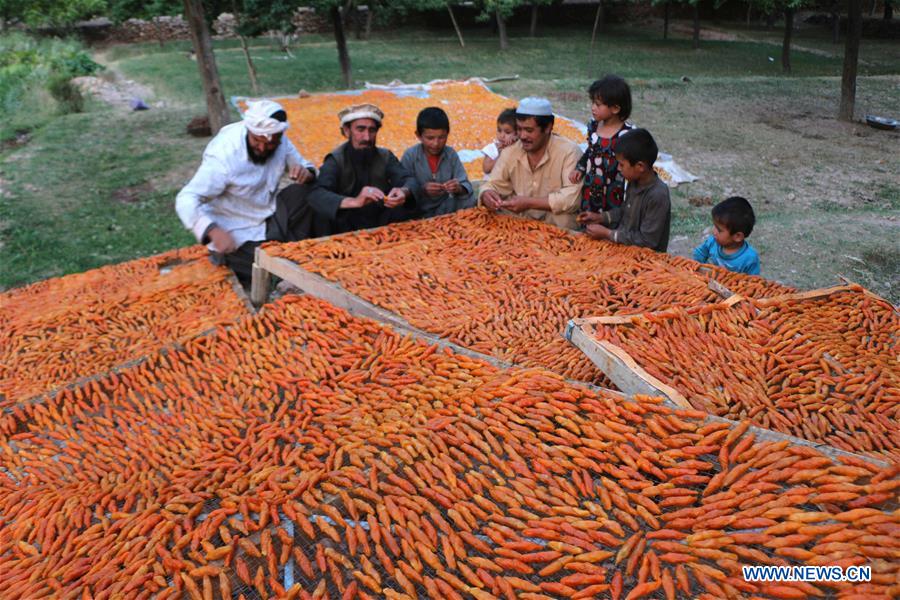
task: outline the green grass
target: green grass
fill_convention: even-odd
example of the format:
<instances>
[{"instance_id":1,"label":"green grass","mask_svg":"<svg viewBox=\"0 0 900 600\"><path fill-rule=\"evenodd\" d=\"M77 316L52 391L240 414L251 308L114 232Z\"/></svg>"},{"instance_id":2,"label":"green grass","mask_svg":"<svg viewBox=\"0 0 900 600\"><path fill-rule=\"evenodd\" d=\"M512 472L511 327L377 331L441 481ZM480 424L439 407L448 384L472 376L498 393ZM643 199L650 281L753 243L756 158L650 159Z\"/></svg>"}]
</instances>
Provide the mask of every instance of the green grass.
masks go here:
<instances>
[{"instance_id":1,"label":"green grass","mask_svg":"<svg viewBox=\"0 0 900 600\"><path fill-rule=\"evenodd\" d=\"M174 195L183 182L168 182L162 176L179 163L198 161L203 142L189 139L182 130L191 113L182 111L164 111L126 114L127 119L110 127L107 110L96 109L86 113L59 117L35 133L31 143L3 162L0 174L4 181L4 197L0 206L0 238L3 242L0 275L0 287L18 286L37 279L80 271L193 243L192 237L183 230L173 211ZM134 203L114 199L116 190L149 183L153 186Z\"/></svg>"},{"instance_id":2,"label":"green grass","mask_svg":"<svg viewBox=\"0 0 900 600\"><path fill-rule=\"evenodd\" d=\"M703 42L701 50L693 50L689 40L663 40L655 33L623 27L603 34L598 41L593 67L588 68L590 31L552 30L535 39L524 37L524 32L514 32L511 51L498 53L496 37L480 30L466 35L466 48L462 48L448 35L425 35L421 32L373 35L371 42L349 42L355 82L385 82L398 78L408 82L422 82L437 78L454 78L478 75L488 77L516 74L525 79L546 81L562 88L580 87L600 72L616 72L633 81L679 81L683 75L697 80L742 77L781 77L780 63L767 60L779 50L760 42ZM326 37L303 37L293 48L294 59L288 58L268 40L256 40L251 48L264 95L293 94L302 88L310 91L340 89L342 85L334 43ZM188 46L179 42L162 49L153 44L112 50L107 55L126 75L183 102L195 102L200 83L196 63L187 57ZM243 55L235 41L216 42L216 58L226 95L250 95ZM840 75L841 60L798 51L793 56L794 71L790 78ZM878 64L860 69L863 75L884 74L896 69L896 65Z\"/></svg>"}]
</instances>

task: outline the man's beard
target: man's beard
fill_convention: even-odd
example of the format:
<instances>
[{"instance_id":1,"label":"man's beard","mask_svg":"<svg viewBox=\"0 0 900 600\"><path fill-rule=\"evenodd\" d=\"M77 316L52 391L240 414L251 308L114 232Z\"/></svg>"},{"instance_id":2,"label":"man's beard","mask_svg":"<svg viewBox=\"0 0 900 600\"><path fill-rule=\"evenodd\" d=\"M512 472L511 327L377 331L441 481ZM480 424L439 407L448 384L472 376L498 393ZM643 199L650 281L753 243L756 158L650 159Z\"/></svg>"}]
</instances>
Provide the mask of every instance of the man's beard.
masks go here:
<instances>
[{"instance_id":1,"label":"man's beard","mask_svg":"<svg viewBox=\"0 0 900 600\"><path fill-rule=\"evenodd\" d=\"M263 165L268 161L278 148L273 149L262 154L257 153L249 142L249 139L245 138L245 142L247 150L248 156L253 163L257 165Z\"/></svg>"},{"instance_id":2,"label":"man's beard","mask_svg":"<svg viewBox=\"0 0 900 600\"><path fill-rule=\"evenodd\" d=\"M375 154L376 151L374 146L370 146L361 148L355 148L351 146L350 151L351 159L354 163L361 164L366 164L370 163Z\"/></svg>"}]
</instances>

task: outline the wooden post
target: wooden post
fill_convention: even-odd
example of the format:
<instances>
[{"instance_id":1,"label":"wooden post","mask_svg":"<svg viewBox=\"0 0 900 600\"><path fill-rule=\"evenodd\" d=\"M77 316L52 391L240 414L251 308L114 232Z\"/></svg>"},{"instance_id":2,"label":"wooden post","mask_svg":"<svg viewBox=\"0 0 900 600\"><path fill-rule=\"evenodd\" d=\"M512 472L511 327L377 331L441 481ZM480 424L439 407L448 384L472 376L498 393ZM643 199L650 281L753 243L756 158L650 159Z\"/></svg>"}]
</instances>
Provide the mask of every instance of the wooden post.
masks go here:
<instances>
[{"instance_id":1,"label":"wooden post","mask_svg":"<svg viewBox=\"0 0 900 600\"><path fill-rule=\"evenodd\" d=\"M592 31L589 59L588 71L589 77L593 72L595 43L597 34L598 31L602 22L603 12L603 0L599 0Z\"/></svg>"},{"instance_id":2,"label":"wooden post","mask_svg":"<svg viewBox=\"0 0 900 600\"><path fill-rule=\"evenodd\" d=\"M265 303L268 297L271 277L270 272L264 268L260 266L261 260L260 248L255 249L254 263L251 270L252 274L250 296L250 300L254 307L258 307Z\"/></svg>"},{"instance_id":3,"label":"wooden post","mask_svg":"<svg viewBox=\"0 0 900 600\"><path fill-rule=\"evenodd\" d=\"M229 111L221 87L220 79L213 52L210 34L205 18L202 0L184 0L184 8L191 34L192 41L205 94L209 121L213 136L229 122Z\"/></svg>"},{"instance_id":4,"label":"wooden post","mask_svg":"<svg viewBox=\"0 0 900 600\"><path fill-rule=\"evenodd\" d=\"M256 69L251 57L246 39L243 35L238 35L239 38L247 67L253 95L259 95L259 87Z\"/></svg>"},{"instance_id":5,"label":"wooden post","mask_svg":"<svg viewBox=\"0 0 900 600\"><path fill-rule=\"evenodd\" d=\"M840 40L840 14L839 5L835 4L832 10L831 16L832 20L832 44L838 44Z\"/></svg>"},{"instance_id":6,"label":"wooden post","mask_svg":"<svg viewBox=\"0 0 900 600\"><path fill-rule=\"evenodd\" d=\"M450 3L448 2L446 6L452 23L459 41L461 47L465 47L463 36L459 27Z\"/></svg>"},{"instance_id":7,"label":"wooden post","mask_svg":"<svg viewBox=\"0 0 900 600\"><path fill-rule=\"evenodd\" d=\"M253 94L259 96L259 88L256 69L254 64L250 55L249 48L245 36L239 33L241 25L241 17L238 9L236 0L232 0L232 8L235 20L235 29L240 41L242 51L244 55Z\"/></svg>"},{"instance_id":8,"label":"wooden post","mask_svg":"<svg viewBox=\"0 0 900 600\"><path fill-rule=\"evenodd\" d=\"M787 6L784 11L785 21L785 26L783 40L781 59L782 67L784 73L791 73L790 50L794 16L794 7Z\"/></svg>"},{"instance_id":9,"label":"wooden post","mask_svg":"<svg viewBox=\"0 0 900 600\"><path fill-rule=\"evenodd\" d=\"M331 8L331 13L334 29L334 33L338 51L339 59L345 87L349 89L352 87L352 75L351 64L344 29L343 16L339 7L335 6Z\"/></svg>"},{"instance_id":10,"label":"wooden post","mask_svg":"<svg viewBox=\"0 0 900 600\"><path fill-rule=\"evenodd\" d=\"M664 4L664 33L663 37L665 41L668 39L669 24L670 18L670 1L666 1Z\"/></svg>"},{"instance_id":11,"label":"wooden post","mask_svg":"<svg viewBox=\"0 0 900 600\"><path fill-rule=\"evenodd\" d=\"M862 0L848 0L848 29L845 47L841 89L841 96L838 119L845 121L852 121L854 117L855 107L856 83L859 49L862 25Z\"/></svg>"},{"instance_id":12,"label":"wooden post","mask_svg":"<svg viewBox=\"0 0 900 600\"><path fill-rule=\"evenodd\" d=\"M500 49L504 50L508 49L508 41L506 25L505 18L501 14L498 9L495 14L500 40Z\"/></svg>"},{"instance_id":13,"label":"wooden post","mask_svg":"<svg viewBox=\"0 0 900 600\"><path fill-rule=\"evenodd\" d=\"M700 30L699 7L699 0L695 0L693 6L693 49L699 49L700 45Z\"/></svg>"},{"instance_id":14,"label":"wooden post","mask_svg":"<svg viewBox=\"0 0 900 600\"><path fill-rule=\"evenodd\" d=\"M370 2L367 6L368 10L366 16L364 32L364 40L369 40L371 34L371 30L373 21L374 11L374 2Z\"/></svg>"}]
</instances>

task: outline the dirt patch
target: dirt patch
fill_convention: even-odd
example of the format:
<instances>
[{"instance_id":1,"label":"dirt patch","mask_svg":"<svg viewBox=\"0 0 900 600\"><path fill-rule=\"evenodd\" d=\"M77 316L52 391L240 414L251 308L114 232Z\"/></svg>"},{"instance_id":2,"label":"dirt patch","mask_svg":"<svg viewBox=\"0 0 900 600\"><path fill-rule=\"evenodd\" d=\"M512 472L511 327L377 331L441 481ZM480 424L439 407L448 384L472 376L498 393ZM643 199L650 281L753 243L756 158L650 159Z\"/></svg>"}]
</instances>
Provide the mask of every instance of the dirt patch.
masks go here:
<instances>
[{"instance_id":1,"label":"dirt patch","mask_svg":"<svg viewBox=\"0 0 900 600\"><path fill-rule=\"evenodd\" d=\"M700 40L725 41L733 42L739 39L737 35L728 32L707 27L700 27ZM693 24L677 23L670 22L670 33L682 34L689 36L693 36Z\"/></svg>"},{"instance_id":2,"label":"dirt patch","mask_svg":"<svg viewBox=\"0 0 900 600\"><path fill-rule=\"evenodd\" d=\"M112 199L117 202L126 205L139 203L157 190L150 182L146 182L139 185L120 188L114 191L112 195Z\"/></svg>"},{"instance_id":3,"label":"dirt patch","mask_svg":"<svg viewBox=\"0 0 900 600\"><path fill-rule=\"evenodd\" d=\"M692 196L688 199L688 203L692 206L698 207L705 206L713 206L713 200L711 196Z\"/></svg>"},{"instance_id":4,"label":"dirt patch","mask_svg":"<svg viewBox=\"0 0 900 600\"><path fill-rule=\"evenodd\" d=\"M137 101L144 102L148 107L153 105L149 102L154 96L152 89L134 81L126 79L114 71L107 71L104 77L87 76L74 78L73 83L84 93L89 94L102 101L113 106L131 109Z\"/></svg>"},{"instance_id":5,"label":"dirt patch","mask_svg":"<svg viewBox=\"0 0 900 600\"><path fill-rule=\"evenodd\" d=\"M13 137L7 139L0 142L0 151L14 150L20 148L25 145L31 140L31 136L28 130L22 129L24 130L17 130Z\"/></svg>"}]
</instances>

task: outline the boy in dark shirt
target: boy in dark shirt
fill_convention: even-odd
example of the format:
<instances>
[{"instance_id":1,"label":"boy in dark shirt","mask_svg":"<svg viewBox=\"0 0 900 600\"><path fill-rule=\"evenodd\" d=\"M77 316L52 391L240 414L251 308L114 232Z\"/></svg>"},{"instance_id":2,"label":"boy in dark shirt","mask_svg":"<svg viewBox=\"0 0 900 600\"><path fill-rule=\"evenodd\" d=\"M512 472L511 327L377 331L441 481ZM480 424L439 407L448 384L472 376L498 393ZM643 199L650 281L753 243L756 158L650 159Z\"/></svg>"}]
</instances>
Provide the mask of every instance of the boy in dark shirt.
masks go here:
<instances>
[{"instance_id":1,"label":"boy in dark shirt","mask_svg":"<svg viewBox=\"0 0 900 600\"><path fill-rule=\"evenodd\" d=\"M666 252L670 233L671 209L668 186L659 178L653 169L653 165L658 155L658 147L650 133L644 129L635 129L622 135L617 144L616 157L620 171L627 182L623 205L603 212L586 212L578 215L578 221L586 226L586 234L595 239L604 239L617 243L646 247L662 252Z\"/></svg>"},{"instance_id":2,"label":"boy in dark shirt","mask_svg":"<svg viewBox=\"0 0 900 600\"><path fill-rule=\"evenodd\" d=\"M414 192L419 216L426 218L450 213L476 205L472 186L468 179L466 171L455 150L447 144L450 128L449 119L445 111L437 107L429 107L422 110L417 117L416 135L420 143L408 148L401 159L401 165L416 177L417 186Z\"/></svg>"}]
</instances>

